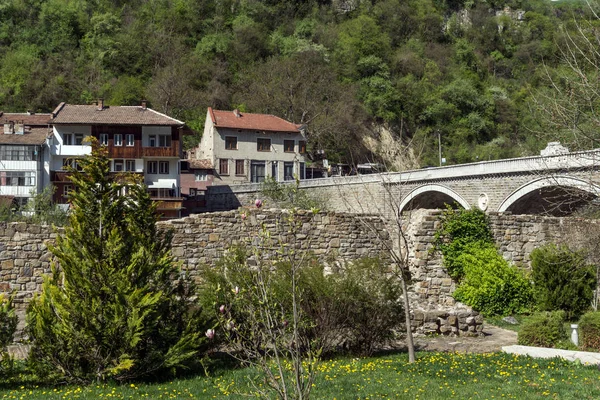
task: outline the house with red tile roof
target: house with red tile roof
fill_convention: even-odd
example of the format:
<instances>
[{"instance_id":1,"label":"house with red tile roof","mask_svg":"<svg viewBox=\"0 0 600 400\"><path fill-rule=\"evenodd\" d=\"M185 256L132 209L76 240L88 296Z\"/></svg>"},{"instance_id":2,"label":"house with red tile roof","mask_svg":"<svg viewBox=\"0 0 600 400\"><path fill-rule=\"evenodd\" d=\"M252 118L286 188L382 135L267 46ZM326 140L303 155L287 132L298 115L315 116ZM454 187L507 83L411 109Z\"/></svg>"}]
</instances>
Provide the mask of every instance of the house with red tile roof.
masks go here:
<instances>
[{"instance_id":1,"label":"house with red tile roof","mask_svg":"<svg viewBox=\"0 0 600 400\"><path fill-rule=\"evenodd\" d=\"M306 138L303 125L295 124L273 115L264 114L244 113L238 110L224 111L208 108L204 132L199 146L194 153L194 160L203 161L210 169L212 185L227 185L254 182L262 182L267 177L271 177L278 181L293 180L295 176L305 179ZM205 176L203 172L198 172L199 181Z\"/></svg>"},{"instance_id":2,"label":"house with red tile roof","mask_svg":"<svg viewBox=\"0 0 600 400\"><path fill-rule=\"evenodd\" d=\"M95 105L75 105L62 103L53 111L51 120L52 130L51 138L48 142L51 157L50 178L56 188L55 199L58 203L66 203L66 197L72 186L63 167L68 165L75 166L79 158L91 153L91 146L84 141L86 137L93 136L103 145L107 147L113 173L134 173L142 175L152 198L159 203L158 210L164 218L175 218L181 216L182 202L180 187L179 162L182 155L181 139L185 131L185 123L147 107L144 100L140 106L106 106L101 98Z\"/></svg>"},{"instance_id":3,"label":"house with red tile roof","mask_svg":"<svg viewBox=\"0 0 600 400\"><path fill-rule=\"evenodd\" d=\"M51 114L36 114L32 112L22 113L4 113L0 111L0 197L4 200L10 200L17 206L24 206L33 195L42 191L49 183L49 171L50 157L46 144L46 140L51 131L49 124Z\"/></svg>"}]
</instances>

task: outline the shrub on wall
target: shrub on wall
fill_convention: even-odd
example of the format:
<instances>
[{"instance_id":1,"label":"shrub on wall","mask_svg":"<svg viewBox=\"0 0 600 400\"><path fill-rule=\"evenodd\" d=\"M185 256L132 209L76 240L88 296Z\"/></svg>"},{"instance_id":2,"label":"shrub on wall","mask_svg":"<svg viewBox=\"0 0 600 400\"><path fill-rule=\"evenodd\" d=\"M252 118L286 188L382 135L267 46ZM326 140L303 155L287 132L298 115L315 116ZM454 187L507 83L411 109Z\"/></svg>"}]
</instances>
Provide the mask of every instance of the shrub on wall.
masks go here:
<instances>
[{"instance_id":1,"label":"shrub on wall","mask_svg":"<svg viewBox=\"0 0 600 400\"><path fill-rule=\"evenodd\" d=\"M578 317L588 309L593 296L593 292L596 284L595 271L593 266L586 264L584 253L571 250L566 245L558 246L552 243L534 250L531 254L532 276L534 287L534 294L537 305L540 309L545 311L560 310L565 311L567 318L571 320Z\"/></svg>"},{"instance_id":2,"label":"shrub on wall","mask_svg":"<svg viewBox=\"0 0 600 400\"><path fill-rule=\"evenodd\" d=\"M581 349L585 351L591 351L600 352L600 312L589 312L582 316L579 322L579 341Z\"/></svg>"},{"instance_id":3,"label":"shrub on wall","mask_svg":"<svg viewBox=\"0 0 600 400\"><path fill-rule=\"evenodd\" d=\"M552 312L540 312L535 314L523 324L518 334L518 344L521 345L553 348L558 346L561 341L566 341L568 336L564 326L566 319L566 314L562 311L556 311Z\"/></svg>"},{"instance_id":4,"label":"shrub on wall","mask_svg":"<svg viewBox=\"0 0 600 400\"><path fill-rule=\"evenodd\" d=\"M464 275L463 265L458 258L462 255L467 247L472 247L478 244L481 246L488 244L493 244L493 236L489 224L489 220L487 216L483 211L476 209L466 210L462 209L454 210L448 206L440 218L440 228L436 231L434 239L435 249L442 252L444 265L452 278L460 282Z\"/></svg>"},{"instance_id":5,"label":"shrub on wall","mask_svg":"<svg viewBox=\"0 0 600 400\"><path fill-rule=\"evenodd\" d=\"M532 305L532 288L524 272L510 265L501 256L493 245L476 243L464 247L462 253L456 257L455 262L462 267L463 278L453 295L458 300L487 315L504 315L523 312Z\"/></svg>"}]
</instances>

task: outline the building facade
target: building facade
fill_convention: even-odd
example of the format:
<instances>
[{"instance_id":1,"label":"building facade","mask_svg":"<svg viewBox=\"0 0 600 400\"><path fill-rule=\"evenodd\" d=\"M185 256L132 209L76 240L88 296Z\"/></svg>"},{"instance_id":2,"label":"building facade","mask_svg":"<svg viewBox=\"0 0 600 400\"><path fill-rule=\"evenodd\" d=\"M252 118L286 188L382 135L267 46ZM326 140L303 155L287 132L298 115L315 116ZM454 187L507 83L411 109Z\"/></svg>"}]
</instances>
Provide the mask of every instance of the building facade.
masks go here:
<instances>
[{"instance_id":1,"label":"building facade","mask_svg":"<svg viewBox=\"0 0 600 400\"><path fill-rule=\"evenodd\" d=\"M208 108L204 132L199 147L195 153L195 158L211 166L213 172L212 185L227 185L254 182L262 182L267 177L271 177L277 181L293 180L294 178L305 179L306 171L306 139L303 127L272 115L245 113L237 111L221 111Z\"/></svg>"},{"instance_id":2,"label":"building facade","mask_svg":"<svg viewBox=\"0 0 600 400\"><path fill-rule=\"evenodd\" d=\"M185 126L183 122L167 116L147 107L144 101L141 106L105 106L100 99L96 105L74 105L62 103L52 112L52 134L48 141L51 156L50 177L52 184L56 187L55 200L60 204L66 204L66 195L73 188L63 167L70 166L77 168L77 159L90 154L91 148L85 137L94 136L100 144L107 147L113 173L132 173L141 174L153 200L159 202L158 211L165 218L176 218L181 216L182 202L179 173L179 161L182 155L181 141Z\"/></svg>"},{"instance_id":3,"label":"building facade","mask_svg":"<svg viewBox=\"0 0 600 400\"><path fill-rule=\"evenodd\" d=\"M50 114L20 113L0 113L0 124L2 131L0 135L0 196L6 201L11 201L17 206L23 206L34 195L42 191L50 182L50 167L49 150L46 144L46 139L51 131L49 127Z\"/></svg>"}]
</instances>

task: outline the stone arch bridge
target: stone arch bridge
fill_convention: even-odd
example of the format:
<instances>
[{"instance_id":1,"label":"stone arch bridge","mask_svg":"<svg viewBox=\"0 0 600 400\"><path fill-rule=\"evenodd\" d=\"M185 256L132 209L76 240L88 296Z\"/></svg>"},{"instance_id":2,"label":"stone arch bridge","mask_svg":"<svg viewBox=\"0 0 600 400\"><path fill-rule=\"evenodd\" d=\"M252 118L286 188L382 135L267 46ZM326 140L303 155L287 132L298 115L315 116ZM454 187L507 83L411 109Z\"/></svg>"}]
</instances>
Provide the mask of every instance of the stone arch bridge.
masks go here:
<instances>
[{"instance_id":1,"label":"stone arch bridge","mask_svg":"<svg viewBox=\"0 0 600 400\"><path fill-rule=\"evenodd\" d=\"M360 213L386 213L423 208L428 209L443 208L447 204L468 208L477 207L487 212L510 212L514 214L539 214L555 216L566 216L600 198L600 149L596 150L491 161L415 170L405 172L329 178L301 181L300 188L309 191L311 195L323 200L331 210ZM210 211L231 209L250 204L260 195L260 184L210 187L207 193L207 203Z\"/></svg>"}]
</instances>

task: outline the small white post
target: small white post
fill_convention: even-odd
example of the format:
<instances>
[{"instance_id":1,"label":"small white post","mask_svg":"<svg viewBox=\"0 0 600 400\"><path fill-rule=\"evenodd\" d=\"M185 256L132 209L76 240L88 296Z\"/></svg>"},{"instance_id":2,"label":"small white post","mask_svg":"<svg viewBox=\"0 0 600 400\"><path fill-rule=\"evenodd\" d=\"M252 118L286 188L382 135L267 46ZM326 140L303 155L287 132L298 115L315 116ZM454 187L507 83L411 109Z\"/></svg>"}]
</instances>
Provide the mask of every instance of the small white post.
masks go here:
<instances>
[{"instance_id":1,"label":"small white post","mask_svg":"<svg viewBox=\"0 0 600 400\"><path fill-rule=\"evenodd\" d=\"M571 324L571 339L572 343L578 346L578 324Z\"/></svg>"}]
</instances>

